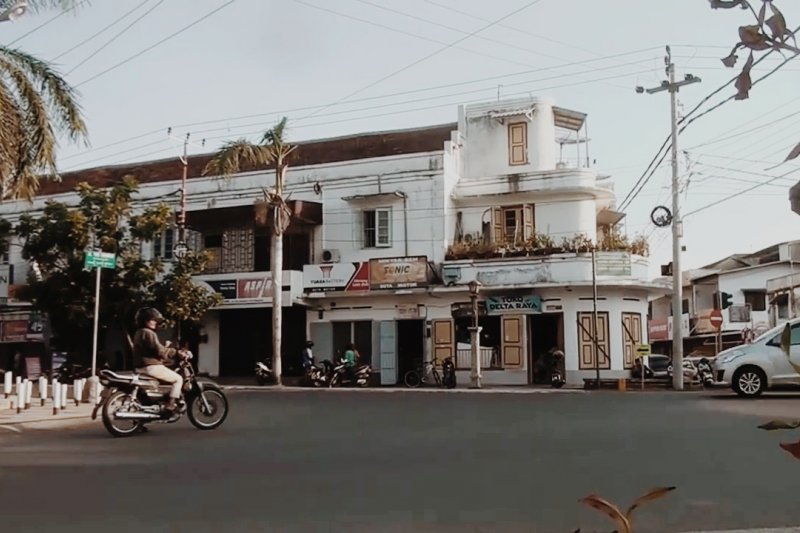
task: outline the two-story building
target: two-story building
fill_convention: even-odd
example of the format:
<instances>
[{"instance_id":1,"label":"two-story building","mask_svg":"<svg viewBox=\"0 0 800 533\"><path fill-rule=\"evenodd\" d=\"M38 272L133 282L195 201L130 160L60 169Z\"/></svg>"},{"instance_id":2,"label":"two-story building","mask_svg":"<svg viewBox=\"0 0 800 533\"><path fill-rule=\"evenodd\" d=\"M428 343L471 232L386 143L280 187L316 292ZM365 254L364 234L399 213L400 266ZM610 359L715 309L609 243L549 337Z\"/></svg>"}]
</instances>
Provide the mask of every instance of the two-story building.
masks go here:
<instances>
[{"instance_id":1,"label":"two-story building","mask_svg":"<svg viewBox=\"0 0 800 533\"><path fill-rule=\"evenodd\" d=\"M291 372L299 367L299 355L305 338L313 339L317 358L329 358L351 341L380 374L380 384L393 385L422 360L455 358L461 384L468 381L470 344L468 329L473 323L472 298L477 298L484 383L502 384L534 383L537 358L552 347L564 350L567 381L573 384L594 376L598 365L604 378L625 377L632 366L636 345L647 342L648 300L665 292L665 284L649 281L646 242L630 242L614 228L624 215L615 210L613 183L590 165L585 114L563 108L541 97L459 107L458 122L409 130L372 133L299 143L284 184L294 216L284 242L284 367ZM255 362L269 353L272 340L269 253L271 221L260 200L275 176L271 169L253 169L226 180L201 174L211 154L189 157L188 172L189 247L214 251L214 264L197 280L226 299L206 316L198 352L200 370L213 375L249 375ZM162 201L180 189L181 163L176 159L85 170L65 175L61 183L46 183L33 209L48 199L71 201L71 187L84 180L103 186L132 173L142 183L140 204ZM170 260L176 233L168 232L146 252ZM0 205L0 214L13 220L22 204ZM477 295L468 290L472 281L480 283ZM596 242L598 249L594 266L590 250ZM593 298L593 265L598 297ZM576 152L566 158L564 146ZM597 308L596 335L592 319Z\"/></svg>"},{"instance_id":2,"label":"two-story building","mask_svg":"<svg viewBox=\"0 0 800 533\"><path fill-rule=\"evenodd\" d=\"M794 253L796 243L780 243L750 254L735 254L698 269L684 272L684 299L682 313L685 327L684 342L685 352L713 356L717 351L746 342L776 325L776 316L789 318L788 306L780 307L789 300L785 293L781 297L781 290L794 270L797 257ZM671 331L672 311L670 298L661 298L652 302L649 324L650 338L656 350L662 353L671 353ZM718 311L722 318L722 325L717 329L709 318Z\"/></svg>"}]
</instances>

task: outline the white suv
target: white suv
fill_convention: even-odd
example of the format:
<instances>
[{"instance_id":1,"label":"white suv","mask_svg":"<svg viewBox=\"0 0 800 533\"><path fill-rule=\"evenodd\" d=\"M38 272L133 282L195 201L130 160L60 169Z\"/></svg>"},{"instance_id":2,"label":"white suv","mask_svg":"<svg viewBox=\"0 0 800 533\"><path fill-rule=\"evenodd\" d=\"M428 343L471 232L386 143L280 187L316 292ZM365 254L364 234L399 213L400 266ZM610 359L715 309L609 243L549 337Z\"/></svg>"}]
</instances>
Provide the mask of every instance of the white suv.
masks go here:
<instances>
[{"instance_id":1,"label":"white suv","mask_svg":"<svg viewBox=\"0 0 800 533\"><path fill-rule=\"evenodd\" d=\"M786 324L782 324L761 335L751 343L725 350L719 353L714 362L714 376L717 382L730 385L737 394L746 397L755 397L761 394L767 389L776 385L800 385L800 376L794 368L780 346L781 336ZM795 364L800 364L800 318L789 322L791 329L791 338L790 357Z\"/></svg>"}]
</instances>

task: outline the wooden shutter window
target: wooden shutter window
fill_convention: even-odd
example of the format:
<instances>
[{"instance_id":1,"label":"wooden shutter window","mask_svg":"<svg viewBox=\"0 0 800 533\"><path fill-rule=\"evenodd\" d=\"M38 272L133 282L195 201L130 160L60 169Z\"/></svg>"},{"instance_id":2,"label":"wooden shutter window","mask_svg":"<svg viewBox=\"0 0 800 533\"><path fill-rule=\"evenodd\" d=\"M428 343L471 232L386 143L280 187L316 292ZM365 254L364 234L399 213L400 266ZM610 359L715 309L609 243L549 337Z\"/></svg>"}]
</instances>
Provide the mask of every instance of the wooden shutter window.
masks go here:
<instances>
[{"instance_id":1,"label":"wooden shutter window","mask_svg":"<svg viewBox=\"0 0 800 533\"><path fill-rule=\"evenodd\" d=\"M523 165L528 163L527 154L527 123L517 123L509 124L508 128L509 142L509 165Z\"/></svg>"},{"instance_id":2,"label":"wooden shutter window","mask_svg":"<svg viewBox=\"0 0 800 533\"><path fill-rule=\"evenodd\" d=\"M505 211L501 208L496 207L492 209L492 243L503 243L505 240L505 234L504 227L505 223L504 212Z\"/></svg>"},{"instance_id":3,"label":"wooden shutter window","mask_svg":"<svg viewBox=\"0 0 800 533\"><path fill-rule=\"evenodd\" d=\"M595 354L595 346L592 337L592 321L593 313L589 312L582 312L578 314L578 339L580 358L579 364L581 370L592 370L596 368L595 357L599 354L600 365L600 369L610 369L610 356L608 312L597 312L597 330L596 330L598 349L598 354Z\"/></svg>"},{"instance_id":4,"label":"wooden shutter window","mask_svg":"<svg viewBox=\"0 0 800 533\"><path fill-rule=\"evenodd\" d=\"M533 237L535 228L534 210L534 206L530 204L523 205L523 216L524 238L526 241Z\"/></svg>"}]
</instances>

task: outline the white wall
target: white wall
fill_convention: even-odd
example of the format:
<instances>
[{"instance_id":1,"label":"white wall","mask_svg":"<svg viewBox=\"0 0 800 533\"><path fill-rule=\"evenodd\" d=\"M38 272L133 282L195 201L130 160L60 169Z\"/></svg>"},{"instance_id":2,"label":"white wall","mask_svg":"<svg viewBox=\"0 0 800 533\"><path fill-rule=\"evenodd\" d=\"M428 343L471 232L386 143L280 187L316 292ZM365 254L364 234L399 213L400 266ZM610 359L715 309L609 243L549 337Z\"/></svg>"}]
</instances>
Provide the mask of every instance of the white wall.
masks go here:
<instances>
[{"instance_id":1,"label":"white wall","mask_svg":"<svg viewBox=\"0 0 800 533\"><path fill-rule=\"evenodd\" d=\"M459 107L459 128L466 139L466 160L463 174L467 179L474 178L555 169L555 127L551 100L542 98L508 100L494 103L465 106ZM528 165L509 165L509 155L508 126L509 122L527 122L528 142ZM507 118L501 123L487 114L492 111L501 111L519 108L534 105L534 114L530 122L524 115Z\"/></svg>"},{"instance_id":2,"label":"white wall","mask_svg":"<svg viewBox=\"0 0 800 533\"><path fill-rule=\"evenodd\" d=\"M752 268L725 273L721 273L719 277L719 291L731 294L733 305L745 305L744 289L763 289L766 294L767 281L771 279L792 273L791 265L787 263L777 263L756 268ZM729 309L725 309L723 313L724 322L723 329L733 330L750 327L751 323L729 322ZM769 323L769 304L764 312L751 312L751 321L754 325L760 322Z\"/></svg>"},{"instance_id":3,"label":"white wall","mask_svg":"<svg viewBox=\"0 0 800 533\"><path fill-rule=\"evenodd\" d=\"M198 371L202 373L207 373L211 376L219 376L219 370L220 346L219 312L212 312L206 314L202 322L201 331L208 336L208 342L200 344L198 350Z\"/></svg>"}]
</instances>

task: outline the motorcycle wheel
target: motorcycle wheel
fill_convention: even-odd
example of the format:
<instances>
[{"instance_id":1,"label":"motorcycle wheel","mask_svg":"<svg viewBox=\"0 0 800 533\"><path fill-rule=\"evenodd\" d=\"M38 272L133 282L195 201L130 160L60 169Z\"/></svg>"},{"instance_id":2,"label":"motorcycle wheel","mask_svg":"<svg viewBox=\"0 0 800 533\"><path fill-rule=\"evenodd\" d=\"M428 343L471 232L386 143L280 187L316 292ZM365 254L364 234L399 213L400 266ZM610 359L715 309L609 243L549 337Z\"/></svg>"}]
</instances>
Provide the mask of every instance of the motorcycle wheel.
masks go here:
<instances>
[{"instance_id":1,"label":"motorcycle wheel","mask_svg":"<svg viewBox=\"0 0 800 533\"><path fill-rule=\"evenodd\" d=\"M404 376L404 383L407 387L412 388L419 387L421 383L421 379L420 375L417 371L413 370L409 370Z\"/></svg>"},{"instance_id":2,"label":"motorcycle wheel","mask_svg":"<svg viewBox=\"0 0 800 533\"><path fill-rule=\"evenodd\" d=\"M139 421L133 420L118 420L114 418L114 414L120 409L129 395L121 391L117 391L110 396L103 405L102 418L104 426L109 433L115 437L128 437L138 432L143 424Z\"/></svg>"},{"instance_id":3,"label":"motorcycle wheel","mask_svg":"<svg viewBox=\"0 0 800 533\"><path fill-rule=\"evenodd\" d=\"M219 387L212 385L205 385L204 389L198 394L194 395L188 402L187 415L190 421L197 429L204 430L210 430L215 429L221 425L225 420L228 414L228 402L226 397ZM209 404L206 410L205 403Z\"/></svg>"},{"instance_id":4,"label":"motorcycle wheel","mask_svg":"<svg viewBox=\"0 0 800 533\"><path fill-rule=\"evenodd\" d=\"M558 377L553 377L551 380L551 385L553 388L560 389L565 383L563 378L559 375Z\"/></svg>"},{"instance_id":5,"label":"motorcycle wheel","mask_svg":"<svg viewBox=\"0 0 800 533\"><path fill-rule=\"evenodd\" d=\"M267 381L265 377L259 374L257 374L256 377L257 384L260 386L262 386L266 385Z\"/></svg>"}]
</instances>

